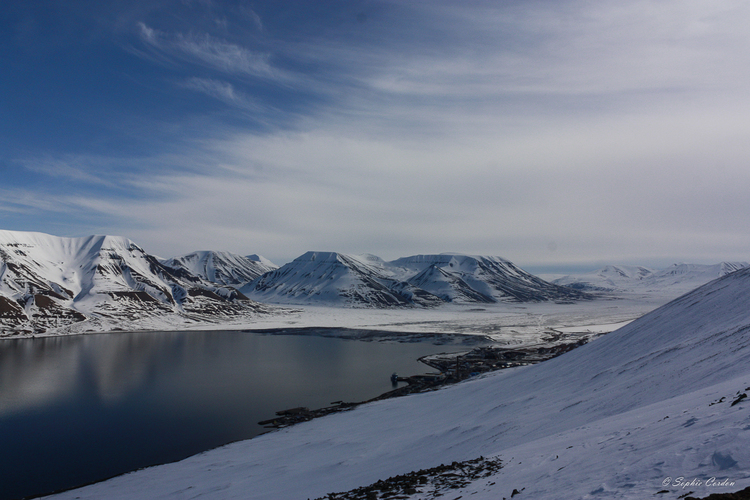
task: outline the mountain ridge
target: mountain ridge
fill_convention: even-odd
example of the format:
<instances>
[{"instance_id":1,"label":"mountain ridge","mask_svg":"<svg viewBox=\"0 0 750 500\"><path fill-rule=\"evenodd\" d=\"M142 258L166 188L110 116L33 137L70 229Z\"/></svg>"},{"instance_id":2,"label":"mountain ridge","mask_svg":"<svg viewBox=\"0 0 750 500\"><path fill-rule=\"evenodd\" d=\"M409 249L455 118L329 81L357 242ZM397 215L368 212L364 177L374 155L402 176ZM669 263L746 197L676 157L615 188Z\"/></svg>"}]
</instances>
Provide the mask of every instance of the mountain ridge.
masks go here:
<instances>
[{"instance_id":1,"label":"mountain ridge","mask_svg":"<svg viewBox=\"0 0 750 500\"><path fill-rule=\"evenodd\" d=\"M714 279L722 277L730 273L750 266L748 262L729 262L725 261L715 264L706 265L700 264L676 263L664 269L653 269L641 266L608 265L593 272L569 275L550 279L552 283L592 292L666 292L675 297L698 287Z\"/></svg>"},{"instance_id":2,"label":"mountain ridge","mask_svg":"<svg viewBox=\"0 0 750 500\"><path fill-rule=\"evenodd\" d=\"M476 256L457 254L426 254L403 258L387 262L372 254L355 255L332 252L318 252L310 251L287 264L241 287L242 292L257 300L274 303L307 303L316 302L349 305L361 305L368 304L382 307L401 306L433 306L448 302L468 303L527 302L582 300L592 298L585 293L549 283L520 269L505 259L498 257Z\"/></svg>"},{"instance_id":3,"label":"mountain ridge","mask_svg":"<svg viewBox=\"0 0 750 500\"><path fill-rule=\"evenodd\" d=\"M194 274L214 283L232 286L241 285L259 277L265 273L278 268L275 264L261 256L255 254L248 256L243 256L229 252L205 250L190 253L182 256L161 260L164 265L173 268L183 268Z\"/></svg>"},{"instance_id":4,"label":"mountain ridge","mask_svg":"<svg viewBox=\"0 0 750 500\"><path fill-rule=\"evenodd\" d=\"M309 251L289 263L268 273L240 288L243 293L262 301L276 301L284 303L302 303L316 301L320 302L383 307L418 305L425 306L438 305L441 301L437 298L395 278L382 267L382 260L370 255L358 256L334 252L321 252Z\"/></svg>"},{"instance_id":5,"label":"mountain ridge","mask_svg":"<svg viewBox=\"0 0 750 500\"><path fill-rule=\"evenodd\" d=\"M189 324L267 312L267 307L250 300L235 289L210 282L183 269L168 267L126 237L99 235L76 238L67 238L37 233L0 231L0 335L23 335L44 334L49 330L63 332L98 331L116 328L155 328Z\"/></svg>"}]
</instances>

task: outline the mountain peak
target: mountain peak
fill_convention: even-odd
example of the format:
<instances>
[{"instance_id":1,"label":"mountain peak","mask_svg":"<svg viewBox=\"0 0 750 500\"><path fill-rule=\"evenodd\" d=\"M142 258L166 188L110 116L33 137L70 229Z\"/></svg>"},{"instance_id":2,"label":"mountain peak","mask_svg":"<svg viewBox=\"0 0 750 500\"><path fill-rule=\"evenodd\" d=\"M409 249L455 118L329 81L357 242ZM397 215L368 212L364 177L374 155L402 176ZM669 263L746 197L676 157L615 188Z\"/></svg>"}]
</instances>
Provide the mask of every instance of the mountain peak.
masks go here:
<instances>
[{"instance_id":1,"label":"mountain peak","mask_svg":"<svg viewBox=\"0 0 750 500\"><path fill-rule=\"evenodd\" d=\"M263 309L259 304L250 301L235 289L212 283L183 269L169 268L126 237L99 235L76 238L65 238L39 233L0 231L0 305L7 314L0 314L0 334L38 334L53 328L57 332L86 330L103 331L114 327L145 328L187 323L252 314Z\"/></svg>"},{"instance_id":2,"label":"mountain peak","mask_svg":"<svg viewBox=\"0 0 750 500\"><path fill-rule=\"evenodd\" d=\"M265 262L225 251L198 251L182 256L161 261L170 268L182 269L214 283L233 286L241 286L257 278L263 274L277 268L274 264L266 260Z\"/></svg>"},{"instance_id":3,"label":"mountain peak","mask_svg":"<svg viewBox=\"0 0 750 500\"><path fill-rule=\"evenodd\" d=\"M354 255L331 252L316 252L310 251L284 266L241 288L244 294L266 302L307 303L311 301L375 306L434 305L446 302L482 303L504 301L518 302L556 300L574 300L587 298L586 294L548 283L516 267L509 261L498 257L474 256L452 253L410 256L387 262L372 254Z\"/></svg>"}]
</instances>

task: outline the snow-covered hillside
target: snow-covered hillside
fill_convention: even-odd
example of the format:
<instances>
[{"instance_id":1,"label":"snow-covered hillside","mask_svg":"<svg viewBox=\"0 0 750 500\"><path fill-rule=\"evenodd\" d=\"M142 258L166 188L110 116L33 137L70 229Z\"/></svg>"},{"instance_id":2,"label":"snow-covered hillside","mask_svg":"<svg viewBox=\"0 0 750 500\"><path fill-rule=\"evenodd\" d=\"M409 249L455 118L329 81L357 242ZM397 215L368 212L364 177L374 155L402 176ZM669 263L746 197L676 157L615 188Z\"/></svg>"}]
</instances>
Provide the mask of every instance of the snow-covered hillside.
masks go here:
<instances>
[{"instance_id":1,"label":"snow-covered hillside","mask_svg":"<svg viewBox=\"0 0 750 500\"><path fill-rule=\"evenodd\" d=\"M674 264L668 268L657 271L646 280L644 284L647 290L652 291L667 289L677 290L686 292L720 277L746 267L750 266L747 262L722 262L714 265L706 265L688 264L682 263L678 264Z\"/></svg>"},{"instance_id":2,"label":"snow-covered hillside","mask_svg":"<svg viewBox=\"0 0 750 500\"><path fill-rule=\"evenodd\" d=\"M115 236L93 236L78 238L63 238L40 233L0 231L0 335L10 335L136 328L182 325L256 313L267 308L246 298L235 289L211 283L185 270L166 267L156 258L128 239Z\"/></svg>"},{"instance_id":3,"label":"snow-covered hillside","mask_svg":"<svg viewBox=\"0 0 750 500\"><path fill-rule=\"evenodd\" d=\"M636 266L608 265L594 272L590 273L563 276L551 280L551 282L556 284L589 291L604 291L629 290L636 286L642 281L652 275L655 271L646 267Z\"/></svg>"},{"instance_id":4,"label":"snow-covered hillside","mask_svg":"<svg viewBox=\"0 0 750 500\"><path fill-rule=\"evenodd\" d=\"M551 280L553 283L587 291L653 293L657 293L669 296L676 297L729 273L749 266L748 262L722 262L714 265L684 264L686 263L675 264L665 269L656 270L638 266L607 266L597 271L591 273L563 276Z\"/></svg>"},{"instance_id":5,"label":"snow-covered hillside","mask_svg":"<svg viewBox=\"0 0 750 500\"><path fill-rule=\"evenodd\" d=\"M503 301L534 302L550 300L577 300L585 297L580 292L549 283L520 269L509 261L498 257L476 256L456 254L441 254L437 255L420 255L398 259L388 263L390 268L398 269L408 282L438 296L446 302L494 302Z\"/></svg>"},{"instance_id":6,"label":"snow-covered hillside","mask_svg":"<svg viewBox=\"0 0 750 500\"><path fill-rule=\"evenodd\" d=\"M198 251L183 256L162 260L163 264L171 268L184 269L197 276L214 283L232 286L244 285L266 273L279 267L266 259L257 255L243 256L228 252L210 251Z\"/></svg>"},{"instance_id":7,"label":"snow-covered hillside","mask_svg":"<svg viewBox=\"0 0 750 500\"><path fill-rule=\"evenodd\" d=\"M209 499L274 499L313 498L366 485L415 470L485 457L498 457L504 467L488 476L442 491L452 498L495 500L521 492L520 498L547 499L611 498L681 498L691 492L700 497L716 492L736 491L750 485L750 363L750 269L743 269L710 283L585 346L541 364L499 372L433 392L379 402L230 445L175 463L143 470L56 496L60 499L176 499L185 497ZM429 482L397 497L402 498L435 498Z\"/></svg>"},{"instance_id":8,"label":"snow-covered hillside","mask_svg":"<svg viewBox=\"0 0 750 500\"><path fill-rule=\"evenodd\" d=\"M290 263L261 277L241 288L242 292L257 300L274 303L316 303L364 305L379 307L412 305L431 306L446 302L471 303L565 301L587 298L586 293L551 284L521 270L508 261L497 257L468 256L456 254L420 255L387 262L373 255L349 255L331 252L308 252Z\"/></svg>"},{"instance_id":9,"label":"snow-covered hillside","mask_svg":"<svg viewBox=\"0 0 750 500\"><path fill-rule=\"evenodd\" d=\"M252 298L265 302L346 304L379 307L417 305L426 306L437 305L443 302L439 298L421 289L394 278L381 259L371 255L356 256L332 252L307 252L293 261L276 270L270 272L239 289Z\"/></svg>"}]
</instances>

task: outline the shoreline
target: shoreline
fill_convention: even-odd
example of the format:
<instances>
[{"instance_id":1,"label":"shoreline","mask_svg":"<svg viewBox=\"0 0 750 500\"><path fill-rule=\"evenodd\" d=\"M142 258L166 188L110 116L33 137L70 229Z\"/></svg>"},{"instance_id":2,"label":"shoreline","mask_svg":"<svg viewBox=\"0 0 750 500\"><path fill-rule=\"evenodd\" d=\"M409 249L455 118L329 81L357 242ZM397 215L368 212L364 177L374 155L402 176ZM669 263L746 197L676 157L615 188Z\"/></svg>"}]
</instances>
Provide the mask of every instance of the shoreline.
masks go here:
<instances>
[{"instance_id":1,"label":"shoreline","mask_svg":"<svg viewBox=\"0 0 750 500\"><path fill-rule=\"evenodd\" d=\"M439 373L414 375L406 377L397 377L397 382L407 382L406 386L398 387L373 398L359 402L348 402L340 401L332 402L330 406L311 410L306 407L298 407L277 411L275 417L257 423L270 431L280 429L335 413L351 410L368 403L436 390L480 375L506 369L535 364L551 359L586 344L593 337L585 337L575 341L544 346L511 348L494 346L479 346L465 353L445 353L423 356L417 359L429 367L439 370Z\"/></svg>"}]
</instances>

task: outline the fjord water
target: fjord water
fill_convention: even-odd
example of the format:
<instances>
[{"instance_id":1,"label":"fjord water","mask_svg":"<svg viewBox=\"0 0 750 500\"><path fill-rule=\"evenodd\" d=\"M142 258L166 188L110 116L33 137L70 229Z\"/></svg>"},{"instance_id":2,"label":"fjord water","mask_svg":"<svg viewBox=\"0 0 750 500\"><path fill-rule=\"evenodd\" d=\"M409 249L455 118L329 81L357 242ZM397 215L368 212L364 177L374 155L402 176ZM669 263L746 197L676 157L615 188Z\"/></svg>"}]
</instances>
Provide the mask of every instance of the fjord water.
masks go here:
<instances>
[{"instance_id":1,"label":"fjord water","mask_svg":"<svg viewBox=\"0 0 750 500\"><path fill-rule=\"evenodd\" d=\"M100 480L146 466L173 461L234 441L250 438L264 431L256 422L274 417L274 411L300 406L321 408L335 401L362 401L391 390L390 373L406 375L431 371L416 359L426 354L463 350L457 346L443 346L426 343L381 343L295 335L273 335L244 332L208 332L164 332L118 333L0 341L0 499L11 499L39 495Z\"/></svg>"}]
</instances>

